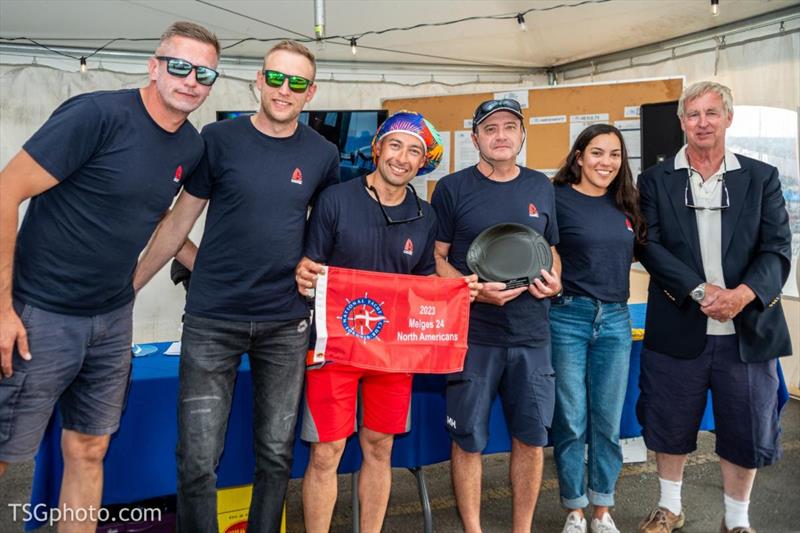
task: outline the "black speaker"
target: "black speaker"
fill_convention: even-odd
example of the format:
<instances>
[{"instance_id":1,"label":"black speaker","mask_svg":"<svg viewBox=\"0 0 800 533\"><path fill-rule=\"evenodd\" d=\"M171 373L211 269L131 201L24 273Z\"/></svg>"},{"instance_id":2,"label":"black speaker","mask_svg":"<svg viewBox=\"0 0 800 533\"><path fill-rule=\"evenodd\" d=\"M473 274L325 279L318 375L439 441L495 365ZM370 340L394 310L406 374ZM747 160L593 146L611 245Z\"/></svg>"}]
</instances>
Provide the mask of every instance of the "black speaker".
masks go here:
<instances>
[{"instance_id":1,"label":"black speaker","mask_svg":"<svg viewBox=\"0 0 800 533\"><path fill-rule=\"evenodd\" d=\"M641 167L642 171L667 158L674 156L684 144L684 137L677 114L678 102L674 101L641 105L640 113L641 133Z\"/></svg>"}]
</instances>

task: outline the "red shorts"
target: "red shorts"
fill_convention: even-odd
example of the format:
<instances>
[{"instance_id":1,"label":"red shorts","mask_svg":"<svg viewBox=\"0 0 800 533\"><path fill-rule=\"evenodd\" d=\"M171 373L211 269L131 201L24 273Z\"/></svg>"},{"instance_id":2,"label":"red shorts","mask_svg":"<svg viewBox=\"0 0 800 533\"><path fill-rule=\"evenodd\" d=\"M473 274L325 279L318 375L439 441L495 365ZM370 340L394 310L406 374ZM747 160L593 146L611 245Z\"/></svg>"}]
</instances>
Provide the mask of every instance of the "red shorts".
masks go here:
<instances>
[{"instance_id":1,"label":"red shorts","mask_svg":"<svg viewBox=\"0 0 800 533\"><path fill-rule=\"evenodd\" d=\"M413 375L406 373L390 373L364 369L341 363L328 363L319 368L306 370L305 405L301 438L309 442L332 442L346 438L356 431L356 413L359 397L361 402L361 425L373 431L388 434L401 434L410 430L410 404Z\"/></svg>"}]
</instances>

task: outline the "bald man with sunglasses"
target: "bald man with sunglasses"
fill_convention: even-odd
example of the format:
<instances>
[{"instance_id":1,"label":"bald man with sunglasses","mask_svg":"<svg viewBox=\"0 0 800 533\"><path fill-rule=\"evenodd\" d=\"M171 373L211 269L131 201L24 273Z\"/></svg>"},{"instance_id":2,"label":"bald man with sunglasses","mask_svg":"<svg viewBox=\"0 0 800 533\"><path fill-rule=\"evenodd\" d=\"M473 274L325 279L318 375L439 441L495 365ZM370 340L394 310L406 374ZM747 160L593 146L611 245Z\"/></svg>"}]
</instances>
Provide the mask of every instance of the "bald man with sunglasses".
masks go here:
<instances>
[{"instance_id":1,"label":"bald man with sunglasses","mask_svg":"<svg viewBox=\"0 0 800 533\"><path fill-rule=\"evenodd\" d=\"M309 308L294 283L294 268L302 257L307 212L320 190L339 180L338 148L298 120L303 107L314 97L315 57L304 45L284 40L269 51L256 81L262 101L256 114L209 124L202 131L207 150L196 176L161 223L140 262L133 284L137 290L182 248L181 261L192 270L184 318L180 367L178 466L178 531L217 531L216 490L216 466L222 452L236 374L243 353L248 353L253 382L253 428L256 458L253 493L247 531L277 532L280 527L282 506L290 473L297 411L302 390L309 331ZM209 208L200 250L186 253L193 245L185 238L208 202Z\"/></svg>"},{"instance_id":2,"label":"bald man with sunglasses","mask_svg":"<svg viewBox=\"0 0 800 533\"><path fill-rule=\"evenodd\" d=\"M0 173L0 391L0 476L8 463L32 460L57 402L61 412L64 470L59 508L81 509L100 508L103 483L103 461L111 435L117 430L129 379L132 341L133 273L138 257L173 198L198 165L203 152L203 140L186 117L204 102L215 80L220 44L207 29L189 22L175 22L163 34L154 57L147 62L150 82L145 88L95 92L75 96L62 104ZM59 531L94 531L94 523L65 520L59 524ZM31 199L18 234L17 226L20 203Z\"/></svg>"}]
</instances>

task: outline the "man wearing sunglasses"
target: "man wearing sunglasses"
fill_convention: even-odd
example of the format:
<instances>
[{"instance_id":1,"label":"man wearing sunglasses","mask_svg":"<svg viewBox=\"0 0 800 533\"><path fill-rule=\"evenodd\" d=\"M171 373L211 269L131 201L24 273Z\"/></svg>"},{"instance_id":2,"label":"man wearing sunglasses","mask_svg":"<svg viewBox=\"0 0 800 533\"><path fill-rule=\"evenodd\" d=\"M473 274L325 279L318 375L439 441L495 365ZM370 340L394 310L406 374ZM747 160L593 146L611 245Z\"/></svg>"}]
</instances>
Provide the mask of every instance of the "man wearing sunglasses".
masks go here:
<instances>
[{"instance_id":1,"label":"man wearing sunglasses","mask_svg":"<svg viewBox=\"0 0 800 533\"><path fill-rule=\"evenodd\" d=\"M64 102L0 173L0 365L0 476L8 463L33 459L56 402L60 405L64 467L60 506L81 509L99 508L103 484L103 461L111 434L117 430L129 378L131 352L133 291L131 283L136 260L184 181L193 173L203 154L203 141L186 117L203 103L210 90L197 66L196 75L172 74L165 62L154 57L148 63L150 83L145 88L87 93ZM220 48L216 37L206 29L190 22L176 22L164 32L155 55L215 69ZM20 202L32 198L17 235L17 217ZM62 529L93 530L92 524L59 524Z\"/></svg>"},{"instance_id":2,"label":"man wearing sunglasses","mask_svg":"<svg viewBox=\"0 0 800 533\"><path fill-rule=\"evenodd\" d=\"M196 176L164 219L139 264L133 284L138 290L179 250L193 247L184 240L208 202L209 209L199 250L180 259L192 271L183 326L179 389L178 492L178 525L181 532L215 531L217 526L216 497L216 465L223 448L236 374L243 353L248 353L253 381L254 406L253 427L256 459L253 494L248 520L248 531L277 532L280 528L282 506L290 473L296 416L302 389L308 339L309 311L306 303L296 290L293 273L302 256L307 210L322 189L339 180L338 148L298 120L300 113L316 92L314 55L300 43L282 41L266 54L263 68L256 75L262 102L256 114L209 124L202 131L207 150Z\"/></svg>"},{"instance_id":3,"label":"man wearing sunglasses","mask_svg":"<svg viewBox=\"0 0 800 533\"><path fill-rule=\"evenodd\" d=\"M465 531L473 533L481 530L480 515L482 465L481 452L488 443L488 420L492 401L498 391L503 400L507 423L512 439L510 476L513 496L513 531L530 531L542 475L543 451L553 414L555 393L550 357L549 298L560 291L560 262L554 247L558 241L553 187L545 175L515 164L525 137L522 109L516 99L488 100L478 106L474 114L472 140L481 157L478 164L442 178L437 185L432 200L439 222L435 251L437 273L446 278L470 273L466 258L469 245L483 230L500 223L519 223L533 228L549 241L554 258L553 272L544 271L531 285L507 289L504 283L486 282L470 309L469 346L462 372L449 376L446 402L448 428L452 441L452 474L457 503Z\"/></svg>"},{"instance_id":4,"label":"man wearing sunglasses","mask_svg":"<svg viewBox=\"0 0 800 533\"><path fill-rule=\"evenodd\" d=\"M637 247L636 255L651 275L637 410L647 448L656 452L660 489L659 505L641 522L639 532L667 533L684 525L681 498L683 471L688 453L695 450L697 435L709 388L713 395L717 453L720 458L724 496L724 515L720 532L751 533L747 508L757 468L774 463L781 457L776 358L791 354L791 343L779 296L790 271L791 235L777 168L732 152L725 147L725 135L734 115L730 89L714 82L699 82L687 88L679 99L678 114L687 142L676 156L646 170L638 180L643 213L648 223L648 243Z\"/></svg>"},{"instance_id":5,"label":"man wearing sunglasses","mask_svg":"<svg viewBox=\"0 0 800 533\"><path fill-rule=\"evenodd\" d=\"M435 170L443 153L438 133L421 114L403 111L391 115L379 128L372 142L373 161L376 167L373 172L326 190L312 213L304 257L296 269L297 288L303 295L316 286L318 276L324 275L326 265L390 273L428 275L435 273L433 250L436 228L436 217L430 205L420 200L410 183L415 176ZM408 432L412 374L373 371L337 362L329 362L307 369L302 439L311 442L311 455L303 483L304 516L306 531L329 531L337 493L337 469L347 438L354 432L359 387L363 421L358 431L363 457L359 480L360 524L361 531L381 531L391 486L391 453L394 435Z\"/></svg>"}]
</instances>

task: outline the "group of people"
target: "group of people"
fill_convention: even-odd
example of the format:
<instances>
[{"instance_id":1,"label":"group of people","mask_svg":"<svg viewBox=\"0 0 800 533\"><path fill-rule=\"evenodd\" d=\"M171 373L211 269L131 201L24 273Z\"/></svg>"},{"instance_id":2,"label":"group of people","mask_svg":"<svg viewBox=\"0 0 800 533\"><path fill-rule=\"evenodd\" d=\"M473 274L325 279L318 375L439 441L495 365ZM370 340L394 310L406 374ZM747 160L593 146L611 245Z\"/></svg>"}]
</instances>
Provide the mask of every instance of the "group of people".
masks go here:
<instances>
[{"instance_id":1,"label":"group of people","mask_svg":"<svg viewBox=\"0 0 800 533\"><path fill-rule=\"evenodd\" d=\"M643 172L635 186L623 137L613 125L592 125L578 136L554 179L515 163L526 136L522 108L511 98L480 103L472 120L472 137L480 162L439 180L430 204L416 196L410 181L437 167L443 151L436 127L418 113L396 112L381 125L373 142L374 172L339 185L338 149L298 119L316 92L314 55L301 44L285 40L270 49L255 80L262 99L257 114L210 124L199 133L185 119L203 103L217 77L219 43L211 32L191 22L170 25L148 64L150 83L143 89L86 93L64 102L0 173L0 476L8 464L33 458L57 402L62 416L64 469L59 505L77 508L101 505L104 454L120 420L130 374L133 297L172 256L192 270L183 324L178 403L178 530L216 532L216 469L223 447L237 367L246 352L252 369L255 469L248 531L278 531L291 466L296 416L304 399L302 438L313 444L302 490L306 530L328 531L336 499L336 471L347 438L357 430L364 458L358 487L362 531L380 531L389 499L393 437L408 430L412 376L334 363L306 367L311 325L306 297L329 265L400 274L463 278L471 297L468 345L463 371L447 376L445 424L452 438L452 475L456 501L465 532L481 531L481 453L487 444L489 410L499 392L512 442L510 465L514 532L530 531L542 477L543 447L552 440L567 533L618 531L610 514L622 461L619 431L630 354L629 271L635 256L651 275L638 409L647 447L656 452L661 498L638 530L667 533L684 526L680 488L687 453L693 451L708 389L712 390L724 494L723 532L749 533L748 504L756 469L780 458L776 358L792 352L779 294L789 272L791 238L776 168L726 150L724 134L733 117L729 89L707 81L690 86L680 99L679 117L688 142L675 156ZM498 282L482 282L467 268L467 249L480 232L498 223L520 223L540 232L551 246L554 263L529 285L510 289ZM186 237L208 203L208 215L199 248ZM17 234L18 205L30 197L30 205ZM62 523L62 531L86 531L87 524Z\"/></svg>"}]
</instances>

